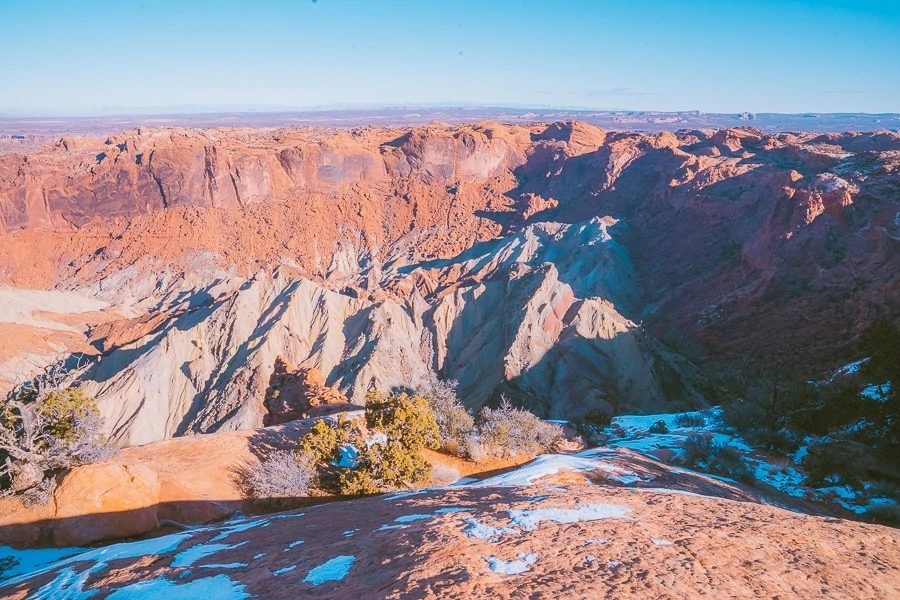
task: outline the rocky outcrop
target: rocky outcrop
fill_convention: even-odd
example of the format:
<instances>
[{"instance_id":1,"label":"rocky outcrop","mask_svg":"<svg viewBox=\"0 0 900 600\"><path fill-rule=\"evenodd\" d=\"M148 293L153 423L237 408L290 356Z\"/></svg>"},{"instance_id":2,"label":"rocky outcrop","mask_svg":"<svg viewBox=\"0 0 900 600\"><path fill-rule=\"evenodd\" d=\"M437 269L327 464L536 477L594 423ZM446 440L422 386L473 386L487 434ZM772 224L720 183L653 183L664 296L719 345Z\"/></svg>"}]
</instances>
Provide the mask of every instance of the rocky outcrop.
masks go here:
<instances>
[{"instance_id":1,"label":"rocky outcrop","mask_svg":"<svg viewBox=\"0 0 900 600\"><path fill-rule=\"evenodd\" d=\"M159 502L160 484L155 472L148 468L140 465L127 466L115 464L101 464L75 468L63 477L54 493L55 510L52 527L52 540L56 546L76 546L89 544L100 540L129 537L150 532L158 527L157 506Z\"/></svg>"},{"instance_id":2,"label":"rocky outcrop","mask_svg":"<svg viewBox=\"0 0 900 600\"><path fill-rule=\"evenodd\" d=\"M754 501L738 487L682 471L674 476L667 467L660 480L622 486L606 478L624 465L634 468L634 457L612 452L577 462L582 474L563 469L514 483L518 471L506 472L506 485L461 485L423 490L417 493L330 503L308 510L245 519L102 550L91 550L1 583L0 593L19 598L62 589L70 595L119 594L202 596L214 591L217 597L295 598L301 596L339 598L520 598L524 592L562 598L609 597L627 599L685 597L790 598L887 598L897 596L900 565L900 530L802 514Z\"/></svg>"},{"instance_id":3,"label":"rocky outcrop","mask_svg":"<svg viewBox=\"0 0 900 600\"><path fill-rule=\"evenodd\" d=\"M275 362L274 370L270 378L264 402L267 413L263 419L263 426L276 425L306 417L315 409L321 409L315 412L322 413L321 407L329 407L334 410L345 410L349 404L347 398L334 388L327 386L325 376L316 368L295 368L279 356Z\"/></svg>"},{"instance_id":4,"label":"rocky outcrop","mask_svg":"<svg viewBox=\"0 0 900 600\"><path fill-rule=\"evenodd\" d=\"M77 467L59 475L52 493L45 504L25 505L17 495L0 499L0 541L16 546L82 546L105 540L115 540L156 532L161 526L201 524L219 520L251 507L246 502L246 491L242 486L242 475L263 457L274 450L292 450L315 420L298 420L285 425L256 430L191 436L123 449L116 457L105 462Z\"/></svg>"},{"instance_id":5,"label":"rocky outcrop","mask_svg":"<svg viewBox=\"0 0 900 600\"><path fill-rule=\"evenodd\" d=\"M59 476L51 498L43 505L26 507L17 496L0 500L0 537L7 543L22 545L40 543L61 546L81 546L104 540L119 539L148 533L158 528L157 508L160 497L160 484L155 472L143 465L126 465L119 463L103 463L78 467Z\"/></svg>"}]
</instances>

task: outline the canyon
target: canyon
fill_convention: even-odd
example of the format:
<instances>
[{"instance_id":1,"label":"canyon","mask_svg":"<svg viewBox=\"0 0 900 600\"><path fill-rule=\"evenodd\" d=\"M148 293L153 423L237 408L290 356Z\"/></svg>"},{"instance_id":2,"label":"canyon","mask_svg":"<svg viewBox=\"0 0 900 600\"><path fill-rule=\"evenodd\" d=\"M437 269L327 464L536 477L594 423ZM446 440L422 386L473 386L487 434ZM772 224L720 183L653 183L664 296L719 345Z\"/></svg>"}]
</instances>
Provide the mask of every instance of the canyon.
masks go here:
<instances>
[{"instance_id":1,"label":"canyon","mask_svg":"<svg viewBox=\"0 0 900 600\"><path fill-rule=\"evenodd\" d=\"M900 312L900 133L775 133L749 127L650 132L609 131L581 121L517 124L486 121L456 125L248 128L138 127L103 139L69 135L34 152L0 154L0 388L3 394L59 363L96 404L117 455L54 474L45 503L14 495L0 500L1 592L15 598L178 594L238 598L302 593L322 597L375 592L378 597L521 597L521 586L562 597L730 594L736 597L891 597L898 592L898 536L892 527L850 522L896 508L885 483L897 470L873 453L848 467L885 481L856 490L809 479L803 459L815 439L782 456L747 443L713 406L735 394L734 381L824 381L859 372L857 337L876 318L895 322ZM319 419L359 418L368 391L432 390L442 380L456 380L459 397L472 414L504 399L565 426L566 437L545 455L473 459L430 450L425 457L436 473L429 482L393 494L345 500L318 491L274 509L247 493L244 478L276 452L290 452ZM690 445L702 437L735 455L753 482L694 472L684 459ZM617 417L589 449L575 421L598 410Z\"/></svg>"},{"instance_id":2,"label":"canyon","mask_svg":"<svg viewBox=\"0 0 900 600\"><path fill-rule=\"evenodd\" d=\"M87 392L97 398L111 435L128 446L189 434L259 427L265 418L264 396L277 358L324 373L327 383L358 404L368 389L415 388L435 376L459 381L461 397L472 410L503 395L547 418L573 418L597 406L611 412L685 410L713 403L722 377L755 367L777 367L807 378L823 374L851 358L853 338L868 321L900 314L896 278L900 237L900 135L893 133L767 133L748 127L651 133L609 131L573 121L513 126L494 122L410 127L221 129L139 128L98 141L66 137L34 154L0 154L0 329L0 384L6 389L56 360L68 357Z\"/></svg>"}]
</instances>

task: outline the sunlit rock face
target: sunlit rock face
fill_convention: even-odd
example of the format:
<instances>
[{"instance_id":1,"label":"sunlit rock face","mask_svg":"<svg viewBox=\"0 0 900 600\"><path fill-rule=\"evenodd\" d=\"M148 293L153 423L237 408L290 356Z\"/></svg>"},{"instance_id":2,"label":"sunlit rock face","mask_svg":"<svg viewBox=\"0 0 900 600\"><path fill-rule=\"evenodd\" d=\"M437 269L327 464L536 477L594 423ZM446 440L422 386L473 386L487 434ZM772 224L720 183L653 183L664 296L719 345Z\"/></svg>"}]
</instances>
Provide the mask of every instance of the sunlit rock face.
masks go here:
<instances>
[{"instance_id":1,"label":"sunlit rock face","mask_svg":"<svg viewBox=\"0 0 900 600\"><path fill-rule=\"evenodd\" d=\"M650 134L609 132L578 122L520 126L484 122L476 125L399 128L240 130L137 129L100 142L65 140L36 154L0 156L0 293L0 385L5 389L60 356L80 356L82 386L98 399L110 433L129 446L191 433L259 427L267 416L266 395L279 356L301 369L317 369L337 395L359 404L368 390L418 388L434 373L459 381L462 398L472 409L497 400L501 393L547 417L573 417L591 408L648 411L704 406L705 380L749 359L817 370L843 359L853 335L878 312L898 313L900 140L896 134L768 134L749 128Z\"/></svg>"}]
</instances>

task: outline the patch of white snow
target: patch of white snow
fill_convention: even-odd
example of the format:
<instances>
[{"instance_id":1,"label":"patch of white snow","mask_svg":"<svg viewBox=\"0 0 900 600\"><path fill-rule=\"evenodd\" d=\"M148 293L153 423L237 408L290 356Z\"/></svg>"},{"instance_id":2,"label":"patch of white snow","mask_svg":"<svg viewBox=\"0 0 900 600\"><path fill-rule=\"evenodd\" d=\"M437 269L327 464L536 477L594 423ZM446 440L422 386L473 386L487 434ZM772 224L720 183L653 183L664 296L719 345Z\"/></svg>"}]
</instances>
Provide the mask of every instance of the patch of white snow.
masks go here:
<instances>
[{"instance_id":1,"label":"patch of white snow","mask_svg":"<svg viewBox=\"0 0 900 600\"><path fill-rule=\"evenodd\" d=\"M304 579L303 581L315 585L319 585L327 581L339 581L344 579L355 561L355 557L343 555L338 556L311 570Z\"/></svg>"}]
</instances>

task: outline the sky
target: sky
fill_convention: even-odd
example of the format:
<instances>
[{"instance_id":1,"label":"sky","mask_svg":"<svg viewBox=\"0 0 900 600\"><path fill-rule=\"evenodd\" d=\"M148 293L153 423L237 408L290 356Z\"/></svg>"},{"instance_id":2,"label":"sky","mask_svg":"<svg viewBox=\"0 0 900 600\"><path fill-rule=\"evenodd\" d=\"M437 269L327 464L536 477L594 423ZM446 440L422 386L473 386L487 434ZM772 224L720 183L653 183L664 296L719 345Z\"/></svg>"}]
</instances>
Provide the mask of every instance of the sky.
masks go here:
<instances>
[{"instance_id":1,"label":"sky","mask_svg":"<svg viewBox=\"0 0 900 600\"><path fill-rule=\"evenodd\" d=\"M39 114L105 114L169 108L247 110L398 106L457 105L722 112L900 112L900 0L571 0L255 0L246 2L190 0L0 0L0 111Z\"/></svg>"}]
</instances>

